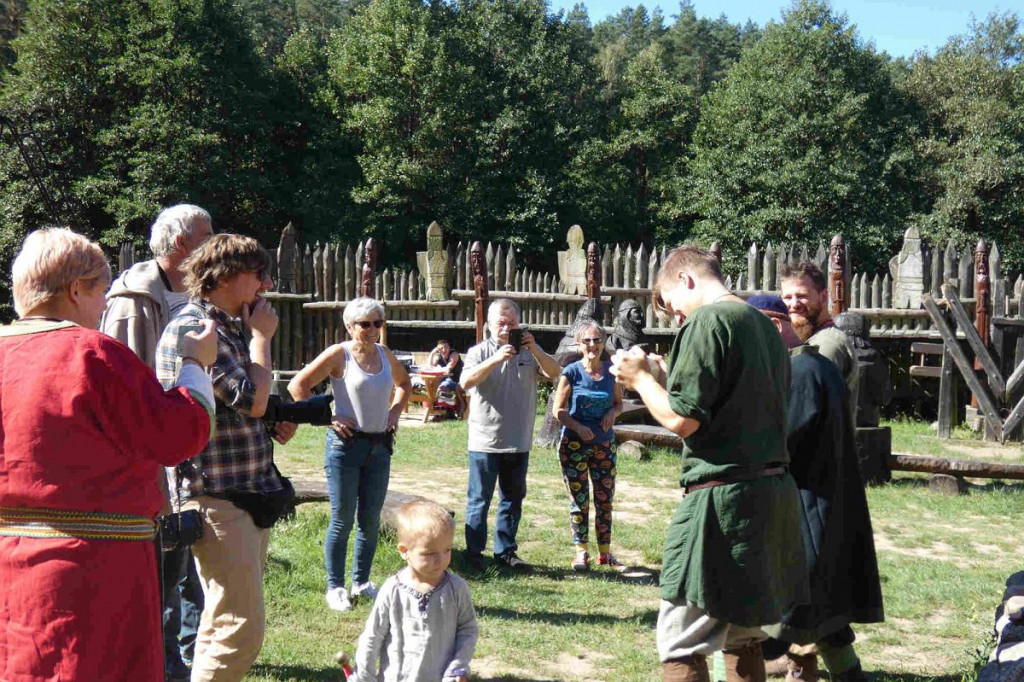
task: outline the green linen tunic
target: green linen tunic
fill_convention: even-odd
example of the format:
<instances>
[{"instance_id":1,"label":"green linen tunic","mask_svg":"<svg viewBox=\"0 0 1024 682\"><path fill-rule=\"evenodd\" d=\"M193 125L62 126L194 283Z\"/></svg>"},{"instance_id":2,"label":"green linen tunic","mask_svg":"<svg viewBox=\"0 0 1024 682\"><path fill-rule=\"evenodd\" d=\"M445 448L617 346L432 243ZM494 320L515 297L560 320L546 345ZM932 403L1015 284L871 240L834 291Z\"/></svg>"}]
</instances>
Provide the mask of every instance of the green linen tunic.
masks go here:
<instances>
[{"instance_id":1,"label":"green linen tunic","mask_svg":"<svg viewBox=\"0 0 1024 682\"><path fill-rule=\"evenodd\" d=\"M668 362L667 386L673 411L701 422L699 428L684 441L681 486L732 477L773 464L786 464L786 406L790 369L788 353L772 323L760 312L739 302L722 302L701 307L687 318L677 335ZM789 609L807 598L807 568L798 528L801 520L798 491L789 473L698 490L684 496L673 516L667 537L661 577L661 598L693 602L712 617L737 625L756 626L778 622Z\"/></svg>"}]
</instances>

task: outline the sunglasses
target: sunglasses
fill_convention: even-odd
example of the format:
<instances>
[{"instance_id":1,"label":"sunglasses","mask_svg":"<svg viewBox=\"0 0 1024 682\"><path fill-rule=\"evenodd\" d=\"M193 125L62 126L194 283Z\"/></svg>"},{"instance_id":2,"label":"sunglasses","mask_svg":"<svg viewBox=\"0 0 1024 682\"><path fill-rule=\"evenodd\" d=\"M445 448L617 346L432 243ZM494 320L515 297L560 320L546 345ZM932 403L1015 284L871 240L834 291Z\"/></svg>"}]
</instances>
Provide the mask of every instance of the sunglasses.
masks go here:
<instances>
[{"instance_id":1,"label":"sunglasses","mask_svg":"<svg viewBox=\"0 0 1024 682\"><path fill-rule=\"evenodd\" d=\"M604 343L604 339L600 338L583 338L579 340L582 344L589 345L600 345Z\"/></svg>"},{"instance_id":2,"label":"sunglasses","mask_svg":"<svg viewBox=\"0 0 1024 682\"><path fill-rule=\"evenodd\" d=\"M384 324L383 320L378 319L378 320L369 321L365 320L356 321L353 323L357 325L363 329L368 329L372 326L375 328L380 329Z\"/></svg>"}]
</instances>

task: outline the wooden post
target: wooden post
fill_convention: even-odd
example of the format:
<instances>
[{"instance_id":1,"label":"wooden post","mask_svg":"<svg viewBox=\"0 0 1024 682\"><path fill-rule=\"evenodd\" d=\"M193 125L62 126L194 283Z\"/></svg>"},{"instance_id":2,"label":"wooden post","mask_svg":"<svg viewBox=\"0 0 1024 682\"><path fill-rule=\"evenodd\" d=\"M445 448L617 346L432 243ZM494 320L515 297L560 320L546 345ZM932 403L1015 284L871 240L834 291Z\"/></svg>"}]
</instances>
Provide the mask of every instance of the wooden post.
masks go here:
<instances>
[{"instance_id":1,"label":"wooden post","mask_svg":"<svg viewBox=\"0 0 1024 682\"><path fill-rule=\"evenodd\" d=\"M591 242L588 246L587 251L587 262L586 277L587 297L595 300L594 319L603 323L604 317L600 302L602 282L602 271L600 254L600 250L598 246L595 242Z\"/></svg>"},{"instance_id":2,"label":"wooden post","mask_svg":"<svg viewBox=\"0 0 1024 682\"><path fill-rule=\"evenodd\" d=\"M845 279L846 247L842 235L836 234L831 241L830 247L828 283L829 311L833 317L842 313L846 310L846 284Z\"/></svg>"},{"instance_id":3,"label":"wooden post","mask_svg":"<svg viewBox=\"0 0 1024 682\"><path fill-rule=\"evenodd\" d=\"M975 272L975 316L974 325L986 350L990 345L990 320L991 314L990 301L989 248L984 239L980 239L974 252ZM976 371L982 369L981 359L976 353L974 361L974 367ZM978 408L978 399L973 394L971 404L973 408Z\"/></svg>"},{"instance_id":4,"label":"wooden post","mask_svg":"<svg viewBox=\"0 0 1024 682\"><path fill-rule=\"evenodd\" d=\"M363 253L363 261L360 274L359 289L359 296L368 297L374 297L375 293L375 280L377 261L377 248L375 240L372 237L366 241ZM380 343L387 346L387 329L386 324L381 330Z\"/></svg>"},{"instance_id":5,"label":"wooden post","mask_svg":"<svg viewBox=\"0 0 1024 682\"><path fill-rule=\"evenodd\" d=\"M711 244L709 248L709 252L713 254L721 267L722 261L722 249L720 243L716 241Z\"/></svg>"},{"instance_id":6,"label":"wooden post","mask_svg":"<svg viewBox=\"0 0 1024 682\"><path fill-rule=\"evenodd\" d=\"M484 341L484 336L489 295L486 261L480 242L476 241L472 245L469 255L472 269L475 300L476 344Z\"/></svg>"}]
</instances>

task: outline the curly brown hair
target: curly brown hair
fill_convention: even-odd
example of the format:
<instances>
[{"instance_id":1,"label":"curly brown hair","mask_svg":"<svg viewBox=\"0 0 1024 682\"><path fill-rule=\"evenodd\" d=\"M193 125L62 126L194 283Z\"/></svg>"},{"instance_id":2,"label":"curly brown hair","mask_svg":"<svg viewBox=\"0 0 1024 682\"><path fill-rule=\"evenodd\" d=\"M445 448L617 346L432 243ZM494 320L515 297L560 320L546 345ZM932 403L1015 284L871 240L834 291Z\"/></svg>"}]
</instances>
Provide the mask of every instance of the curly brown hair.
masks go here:
<instances>
[{"instance_id":1,"label":"curly brown hair","mask_svg":"<svg viewBox=\"0 0 1024 682\"><path fill-rule=\"evenodd\" d=\"M214 235L192 252L183 262L181 267L184 274L184 283L189 295L194 298L200 298L216 289L222 282L245 272L268 273L271 263L270 256L254 238L230 233Z\"/></svg>"}]
</instances>

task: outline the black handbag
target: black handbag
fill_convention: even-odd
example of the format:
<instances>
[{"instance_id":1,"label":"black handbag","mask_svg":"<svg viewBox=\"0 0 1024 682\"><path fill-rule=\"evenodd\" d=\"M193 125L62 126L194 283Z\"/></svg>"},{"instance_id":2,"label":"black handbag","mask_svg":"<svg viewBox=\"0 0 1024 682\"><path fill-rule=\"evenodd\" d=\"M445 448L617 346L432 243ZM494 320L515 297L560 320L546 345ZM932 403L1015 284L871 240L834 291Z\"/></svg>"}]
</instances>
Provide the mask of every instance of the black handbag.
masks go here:
<instances>
[{"instance_id":1,"label":"black handbag","mask_svg":"<svg viewBox=\"0 0 1024 682\"><path fill-rule=\"evenodd\" d=\"M274 469L283 486L281 490L268 493L255 493L231 491L214 495L229 501L238 508L248 513L257 527L264 529L271 528L282 518L288 515L294 509L295 490L289 479L281 474L275 464Z\"/></svg>"}]
</instances>

